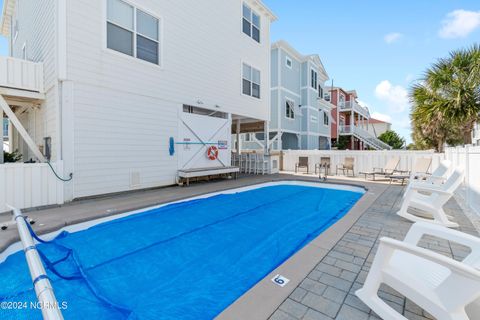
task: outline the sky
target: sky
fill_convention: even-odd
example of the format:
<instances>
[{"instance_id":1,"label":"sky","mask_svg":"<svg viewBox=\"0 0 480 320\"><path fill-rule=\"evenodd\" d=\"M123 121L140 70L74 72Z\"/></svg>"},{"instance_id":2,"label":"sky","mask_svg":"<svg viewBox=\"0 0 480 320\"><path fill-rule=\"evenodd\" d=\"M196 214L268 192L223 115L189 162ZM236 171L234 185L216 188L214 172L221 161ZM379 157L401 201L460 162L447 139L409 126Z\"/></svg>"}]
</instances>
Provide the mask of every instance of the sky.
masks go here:
<instances>
[{"instance_id":1,"label":"sky","mask_svg":"<svg viewBox=\"0 0 480 320\"><path fill-rule=\"evenodd\" d=\"M410 84L423 76L423 71L439 58L448 56L450 51L470 46L474 43L480 43L480 0L412 0L390 1L378 0L362 1L354 0L332 1L310 0L262 0L277 15L278 20L271 25L271 41L285 40L303 54L318 54L335 86L357 91L359 101L367 105L373 116L392 123L392 128L411 142L409 114L410 107L408 96Z\"/></svg>"},{"instance_id":2,"label":"sky","mask_svg":"<svg viewBox=\"0 0 480 320\"><path fill-rule=\"evenodd\" d=\"M394 130L411 142L408 94L410 85L422 76L425 69L439 58L448 56L450 51L470 46L474 43L480 43L480 0L411 0L393 1L375 0L365 1L351 0L335 1L313 0L263 0L279 18L271 27L272 42L281 39L287 41L303 54L318 54L335 86L357 91L359 101L368 106L372 115L377 118L391 122ZM0 36L0 55L8 55L8 45L6 39Z\"/></svg>"}]
</instances>

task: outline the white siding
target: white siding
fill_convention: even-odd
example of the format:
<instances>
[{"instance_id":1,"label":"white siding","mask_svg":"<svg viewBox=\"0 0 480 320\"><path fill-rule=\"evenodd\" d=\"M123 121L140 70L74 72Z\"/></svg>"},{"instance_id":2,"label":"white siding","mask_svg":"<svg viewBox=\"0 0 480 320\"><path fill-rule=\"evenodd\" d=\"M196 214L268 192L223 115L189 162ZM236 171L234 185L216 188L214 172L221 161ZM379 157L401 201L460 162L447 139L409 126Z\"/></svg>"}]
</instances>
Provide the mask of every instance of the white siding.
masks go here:
<instances>
[{"instance_id":1,"label":"white siding","mask_svg":"<svg viewBox=\"0 0 480 320\"><path fill-rule=\"evenodd\" d=\"M67 13L68 32L67 45L67 79L74 82L74 147L75 161L74 196L78 197L174 183L178 160L168 154L168 137L177 138L178 116L182 104L197 105L198 99L203 102L202 107L214 109L219 106L222 111L265 120L269 119L270 80L269 57L270 52L269 31L269 21L262 16L261 45L241 32L242 0L212 0L206 3L195 0L173 1L158 1L138 0L129 2L160 18L163 32L161 67L105 49L105 0L77 0L68 2ZM246 62L261 71L261 100L241 95L241 74L242 62ZM130 182L133 173L140 174L140 185L132 186Z\"/></svg>"},{"instance_id":2,"label":"white siding","mask_svg":"<svg viewBox=\"0 0 480 320\"><path fill-rule=\"evenodd\" d=\"M43 146L43 138L48 136L52 138L52 159L55 159L57 155L58 132L57 131L57 102L56 59L56 0L18 0L17 11L12 19L18 21L18 35L12 46L12 57L21 58L23 45L26 44L27 60L44 63L44 86L46 94L46 100L40 105L38 110L34 111L28 111L31 121L21 121L29 133L36 132L36 134L33 138L37 145ZM34 113L36 113L36 128L33 127L35 123L32 119ZM26 152L25 157L31 157L30 153Z\"/></svg>"},{"instance_id":3,"label":"white siding","mask_svg":"<svg viewBox=\"0 0 480 320\"><path fill-rule=\"evenodd\" d=\"M16 163L14 164L4 164L0 166L0 212L4 212L8 210L7 204L20 209L57 204L63 204L63 183L56 178L46 163L33 163L24 164ZM62 161L51 164L58 171L62 171Z\"/></svg>"}]
</instances>

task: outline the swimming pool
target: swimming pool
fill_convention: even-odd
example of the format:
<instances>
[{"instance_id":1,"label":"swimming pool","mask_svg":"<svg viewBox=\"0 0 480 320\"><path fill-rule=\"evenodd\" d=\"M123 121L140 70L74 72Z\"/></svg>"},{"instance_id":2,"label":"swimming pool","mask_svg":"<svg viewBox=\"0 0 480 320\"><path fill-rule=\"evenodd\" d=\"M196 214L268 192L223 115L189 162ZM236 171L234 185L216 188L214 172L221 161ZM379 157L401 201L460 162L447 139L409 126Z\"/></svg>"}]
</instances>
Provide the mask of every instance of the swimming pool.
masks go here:
<instances>
[{"instance_id":1,"label":"swimming pool","mask_svg":"<svg viewBox=\"0 0 480 320\"><path fill-rule=\"evenodd\" d=\"M361 188L282 182L229 191L134 212L117 219L92 225L72 226L55 238L52 244L43 244L38 246L60 275L75 278L63 280L48 270L58 301L66 303L67 308L62 311L66 319L212 319L270 272L347 213L364 192ZM0 301L30 302L36 300L23 252L15 252L0 264ZM28 308L23 310L0 310L0 319L41 319L41 311Z\"/></svg>"}]
</instances>

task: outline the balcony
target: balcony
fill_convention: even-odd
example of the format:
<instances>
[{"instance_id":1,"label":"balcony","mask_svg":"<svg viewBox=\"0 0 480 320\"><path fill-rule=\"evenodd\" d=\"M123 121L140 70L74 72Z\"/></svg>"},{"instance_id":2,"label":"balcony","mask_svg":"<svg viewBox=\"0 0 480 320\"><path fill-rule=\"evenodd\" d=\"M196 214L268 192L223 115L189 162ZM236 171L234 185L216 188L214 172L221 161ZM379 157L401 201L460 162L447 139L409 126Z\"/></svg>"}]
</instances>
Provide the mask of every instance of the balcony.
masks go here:
<instances>
[{"instance_id":1,"label":"balcony","mask_svg":"<svg viewBox=\"0 0 480 320\"><path fill-rule=\"evenodd\" d=\"M38 63L10 57L0 56L0 94L4 95L7 99L10 98L14 99L17 98L39 100L43 100L44 98L43 63Z\"/></svg>"},{"instance_id":2,"label":"balcony","mask_svg":"<svg viewBox=\"0 0 480 320\"><path fill-rule=\"evenodd\" d=\"M347 102L340 103L338 107L339 107L340 112L349 112L353 111L367 118L370 118L369 110L366 108L361 106L355 101L345 101Z\"/></svg>"}]
</instances>

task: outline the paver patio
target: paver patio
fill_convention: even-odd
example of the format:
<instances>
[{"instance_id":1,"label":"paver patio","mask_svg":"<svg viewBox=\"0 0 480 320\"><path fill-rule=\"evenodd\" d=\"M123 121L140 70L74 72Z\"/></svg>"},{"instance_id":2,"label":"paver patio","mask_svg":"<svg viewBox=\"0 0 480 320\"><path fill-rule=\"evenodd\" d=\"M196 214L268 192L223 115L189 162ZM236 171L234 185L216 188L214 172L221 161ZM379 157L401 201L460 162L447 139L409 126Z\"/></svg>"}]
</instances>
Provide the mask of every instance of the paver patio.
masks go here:
<instances>
[{"instance_id":1,"label":"paver patio","mask_svg":"<svg viewBox=\"0 0 480 320\"><path fill-rule=\"evenodd\" d=\"M394 213L400 208L404 187L391 185L384 192L330 251L270 317L270 320L292 320L296 319L315 320L326 320L330 319L347 320L380 319L367 306L355 296L354 292L362 286L365 280L376 252L380 238L384 236L402 240L412 224ZM381 286L379 296L391 306L403 314L409 319L434 319L420 308L389 287ZM420 245L456 259L462 259L468 252L464 247L444 240L432 237L424 237ZM455 200L451 199L446 206L445 211L459 223L461 231L478 236L478 233L470 221L462 212Z\"/></svg>"},{"instance_id":2,"label":"paver patio","mask_svg":"<svg viewBox=\"0 0 480 320\"><path fill-rule=\"evenodd\" d=\"M298 286L294 284L292 288L281 288L289 290L276 302L272 308L267 310L266 316L260 316L256 318L276 320L287 319L340 319L345 320L378 319L375 314L354 295L355 291L362 286L372 263L380 237L386 236L402 240L412 223L395 214L401 203L404 187L396 185L375 184L359 180L331 179L332 183L352 183L366 186L378 192L373 204L367 206L357 221L352 224L333 246L326 245L325 255L313 261L312 266L317 265L305 276L309 269L299 277ZM41 234L69 225L140 208L216 191L270 181L292 180L318 181L318 177L281 174L270 176L249 176L236 180L227 180L194 184L190 188L170 187L116 195L79 201L64 206L28 211L28 215L38 221L33 227ZM380 293L382 298L410 319L432 319L417 306L389 288L383 287ZM456 259L464 257L468 252L459 245L431 237L423 239L422 245ZM455 200L451 199L444 210L459 223L461 231L478 236L478 232L470 221L464 214ZM18 240L17 228L10 228L0 233L0 251L5 249L11 243ZM265 305L265 300L256 299L258 305ZM0 214L1 220L9 219L9 215ZM267 278L266 283L272 282Z\"/></svg>"}]
</instances>

